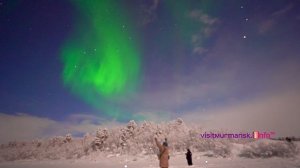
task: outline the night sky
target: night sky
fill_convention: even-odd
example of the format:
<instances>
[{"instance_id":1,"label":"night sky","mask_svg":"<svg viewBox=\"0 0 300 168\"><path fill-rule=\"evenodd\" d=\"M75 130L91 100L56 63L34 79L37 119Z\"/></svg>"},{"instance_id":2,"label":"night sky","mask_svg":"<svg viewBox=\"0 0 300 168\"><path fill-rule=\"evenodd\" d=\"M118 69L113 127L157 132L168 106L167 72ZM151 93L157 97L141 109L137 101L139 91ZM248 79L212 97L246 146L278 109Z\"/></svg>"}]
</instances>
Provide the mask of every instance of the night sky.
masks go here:
<instances>
[{"instance_id":1,"label":"night sky","mask_svg":"<svg viewBox=\"0 0 300 168\"><path fill-rule=\"evenodd\" d=\"M208 121L217 126L222 122L236 122L241 128L267 129L284 134L286 130L295 129L285 134L300 134L296 118L300 118L300 30L300 2L296 0L232 0L228 1L204 0L118 0L114 1L70 0L0 0L0 73L1 77L0 88L0 114L1 122L19 123L21 117L29 119L21 125L26 127L30 119L47 121L64 125L85 124L91 125L112 122L127 122L131 119L163 121L180 117L192 122ZM42 126L44 131L49 126ZM285 125L282 129L276 126Z\"/></svg>"}]
</instances>

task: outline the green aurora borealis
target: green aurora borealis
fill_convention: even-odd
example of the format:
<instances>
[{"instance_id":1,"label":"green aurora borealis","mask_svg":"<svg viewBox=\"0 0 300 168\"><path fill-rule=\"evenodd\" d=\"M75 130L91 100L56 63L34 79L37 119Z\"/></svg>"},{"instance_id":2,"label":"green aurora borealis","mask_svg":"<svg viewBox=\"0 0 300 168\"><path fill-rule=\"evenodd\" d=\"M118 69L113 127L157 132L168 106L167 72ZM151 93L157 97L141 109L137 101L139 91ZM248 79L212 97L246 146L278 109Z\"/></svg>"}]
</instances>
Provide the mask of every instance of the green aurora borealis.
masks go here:
<instances>
[{"instance_id":1,"label":"green aurora borealis","mask_svg":"<svg viewBox=\"0 0 300 168\"><path fill-rule=\"evenodd\" d=\"M137 42L132 40L133 35L130 29L130 22L126 17L126 13L122 12L120 7L112 1L100 0L102 1L72 1L79 11L80 15L72 35L65 44L61 53L64 66L63 73L63 79L66 86L71 88L72 92L84 99L87 103L91 104L96 108L101 110L110 117L121 119L125 117L130 117L124 111L119 109L113 102L123 98L135 90L138 86L140 71L140 53L137 46Z\"/></svg>"},{"instance_id":2,"label":"green aurora borealis","mask_svg":"<svg viewBox=\"0 0 300 168\"><path fill-rule=\"evenodd\" d=\"M133 119L139 124L145 121L153 123L172 124L174 119L180 118L188 125L224 130L225 129L258 130L262 129L276 131L276 135L289 136L300 135L299 119L300 99L300 3L296 0L254 1L182 0L14 0L0 0L0 59L0 71L2 79L0 85L0 115L2 130L1 142L48 137L70 133L77 137L98 128L121 126Z\"/></svg>"},{"instance_id":3,"label":"green aurora borealis","mask_svg":"<svg viewBox=\"0 0 300 168\"><path fill-rule=\"evenodd\" d=\"M139 32L130 19L133 19L129 12L123 8L124 4L109 0L93 1L73 0L72 3L77 11L78 16L76 16L74 28L73 32L64 45L61 53L64 66L63 73L63 79L65 86L69 87L72 92L100 111L107 116L115 119L122 120L133 119L140 120L146 118L143 116L137 116L133 110L124 108L124 101L130 101L130 97L138 91L141 80L142 58L141 43L138 39ZM162 53L174 45L191 46L191 37L197 32L203 32L207 25L200 21L196 21L187 14L189 9L193 7L191 4L185 4L183 0L176 3L172 1L165 1L172 21L179 25L175 33L158 32L153 39L157 39ZM181 66L183 57L182 52L175 48L176 52L173 58L168 60L176 65L172 73L180 73L184 68ZM200 36L197 40L197 45L203 46L205 37ZM208 10L210 7L209 3L200 3Z\"/></svg>"}]
</instances>

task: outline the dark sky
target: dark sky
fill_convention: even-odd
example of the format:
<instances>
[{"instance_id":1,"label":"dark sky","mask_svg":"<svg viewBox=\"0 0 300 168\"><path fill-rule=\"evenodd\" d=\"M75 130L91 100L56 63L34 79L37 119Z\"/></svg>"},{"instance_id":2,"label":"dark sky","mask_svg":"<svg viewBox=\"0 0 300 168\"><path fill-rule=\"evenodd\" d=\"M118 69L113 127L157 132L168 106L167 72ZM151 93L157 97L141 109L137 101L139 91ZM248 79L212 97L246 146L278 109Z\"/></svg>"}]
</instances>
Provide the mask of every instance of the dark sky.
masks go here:
<instances>
[{"instance_id":1,"label":"dark sky","mask_svg":"<svg viewBox=\"0 0 300 168\"><path fill-rule=\"evenodd\" d=\"M64 84L63 73L65 64L62 58L62 50L75 36L77 30L81 28L87 34L93 31L85 27L86 18L93 18L92 14L85 15L81 8L84 1L50 0L0 0L0 71L1 79L0 86L0 111L2 118L23 116L46 119L57 122L69 122L70 118L76 122L88 120L89 123L100 123L94 120L99 117L101 121L127 121L131 116L141 115L150 120L166 120L178 117L194 120L199 120L211 116L222 116L232 112L237 120L247 121L244 116L253 116L264 113L261 128L267 127L276 131L275 125L286 123L296 124L291 119L299 116L299 104L297 100L300 87L300 4L298 0L250 0L210 1L197 0L167 1L155 0L151 1L129 0L116 1L116 8L110 9L106 19L114 25L123 15L128 18L120 21L120 28L132 28L130 39L137 43L135 47L139 52L140 68L138 77L135 82L135 88L130 95L122 95L126 98L105 99L103 95L87 98L84 92L88 92L81 88L80 92L68 85ZM124 111L129 118L112 116L110 111L113 107L120 112ZM105 38L112 39L116 37L112 34L104 34ZM100 31L106 26L100 23L96 29ZM279 102L282 109L278 112L274 109ZM276 122L267 119L274 114ZM220 122L223 117L213 122ZM249 120L245 127L251 125ZM90 120L88 116L96 116ZM95 106L96 101L101 105Z\"/></svg>"},{"instance_id":2,"label":"dark sky","mask_svg":"<svg viewBox=\"0 0 300 168\"><path fill-rule=\"evenodd\" d=\"M73 14L74 11L70 3L66 1L2 1L1 10L1 75L3 80L1 80L1 112L10 114L17 113L27 113L40 116L44 116L58 118L76 111L92 111L87 105L75 97L63 86L61 78L62 65L60 59L60 49L64 40L71 29L72 21L74 21Z\"/></svg>"}]
</instances>

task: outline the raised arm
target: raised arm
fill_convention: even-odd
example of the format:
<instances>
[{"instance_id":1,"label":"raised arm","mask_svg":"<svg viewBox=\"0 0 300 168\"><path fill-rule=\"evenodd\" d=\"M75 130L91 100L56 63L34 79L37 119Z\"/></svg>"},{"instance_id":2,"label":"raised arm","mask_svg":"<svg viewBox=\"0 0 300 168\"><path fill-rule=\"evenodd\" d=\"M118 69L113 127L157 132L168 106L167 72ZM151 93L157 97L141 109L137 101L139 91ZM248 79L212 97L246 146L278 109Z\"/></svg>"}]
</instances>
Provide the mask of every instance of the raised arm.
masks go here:
<instances>
[{"instance_id":1,"label":"raised arm","mask_svg":"<svg viewBox=\"0 0 300 168\"><path fill-rule=\"evenodd\" d=\"M155 140L156 144L160 151L164 150L163 149L163 147L158 141L156 137Z\"/></svg>"}]
</instances>

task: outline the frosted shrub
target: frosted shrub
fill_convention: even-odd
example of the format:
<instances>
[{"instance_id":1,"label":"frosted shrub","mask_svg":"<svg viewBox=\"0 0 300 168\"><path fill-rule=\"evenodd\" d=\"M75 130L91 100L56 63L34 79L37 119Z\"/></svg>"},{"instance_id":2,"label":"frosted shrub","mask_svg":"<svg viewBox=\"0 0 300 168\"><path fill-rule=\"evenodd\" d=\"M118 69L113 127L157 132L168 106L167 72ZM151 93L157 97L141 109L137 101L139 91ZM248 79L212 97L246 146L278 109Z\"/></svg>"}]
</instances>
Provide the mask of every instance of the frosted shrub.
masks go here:
<instances>
[{"instance_id":1,"label":"frosted shrub","mask_svg":"<svg viewBox=\"0 0 300 168\"><path fill-rule=\"evenodd\" d=\"M40 147L42 145L42 141L37 139L35 140L33 140L32 143L33 146Z\"/></svg>"},{"instance_id":2,"label":"frosted shrub","mask_svg":"<svg viewBox=\"0 0 300 168\"><path fill-rule=\"evenodd\" d=\"M137 125L135 121L134 120L130 120L128 124L127 125L127 129L133 131L137 128Z\"/></svg>"},{"instance_id":3,"label":"frosted shrub","mask_svg":"<svg viewBox=\"0 0 300 168\"><path fill-rule=\"evenodd\" d=\"M66 134L64 143L65 142L69 142L68 143L72 141L72 136L70 133Z\"/></svg>"},{"instance_id":4,"label":"frosted shrub","mask_svg":"<svg viewBox=\"0 0 300 168\"><path fill-rule=\"evenodd\" d=\"M94 135L87 133L83 138L73 138L71 134L64 136L57 136L49 139L35 140L30 143L12 141L5 145L1 145L0 152L0 160L9 161L27 159L47 160L66 159L75 159L83 157L94 158L98 157L100 153L118 156L123 154L138 155L154 155L159 151L154 141L154 137L157 137L159 142L162 143L166 137L172 155L173 152L185 152L187 147L193 151L198 152L205 152L205 155L211 157L227 157L231 155L231 151L233 147L232 143L237 143L241 146L233 153L238 153L240 157L254 158L259 157L266 158L275 156L280 157L290 157L295 156L298 152L297 146L292 143L268 140L252 141L244 141L225 139L206 139L200 138L200 134L204 131L199 127L188 127L181 118L175 120L158 124L153 122L145 121L138 125L135 121L132 120L122 127L109 129L103 128L96 130Z\"/></svg>"},{"instance_id":5,"label":"frosted shrub","mask_svg":"<svg viewBox=\"0 0 300 168\"><path fill-rule=\"evenodd\" d=\"M226 143L226 139L225 141L220 141L213 143L215 144L213 149L212 149L214 156L218 157L219 156L223 157L227 157L231 155L231 151L232 145L227 142Z\"/></svg>"},{"instance_id":6,"label":"frosted shrub","mask_svg":"<svg viewBox=\"0 0 300 168\"><path fill-rule=\"evenodd\" d=\"M10 141L8 145L10 147L16 147L17 145L16 141Z\"/></svg>"},{"instance_id":7,"label":"frosted shrub","mask_svg":"<svg viewBox=\"0 0 300 168\"><path fill-rule=\"evenodd\" d=\"M259 140L245 145L244 148L239 155L239 156L243 157L252 158L261 158L280 157L292 157L298 154L299 150L295 144L283 141L260 140Z\"/></svg>"},{"instance_id":8,"label":"frosted shrub","mask_svg":"<svg viewBox=\"0 0 300 168\"><path fill-rule=\"evenodd\" d=\"M59 136L58 136L51 138L48 142L48 147L49 147L52 146L50 147L60 146L64 144L65 142L65 137Z\"/></svg>"},{"instance_id":9,"label":"frosted shrub","mask_svg":"<svg viewBox=\"0 0 300 168\"><path fill-rule=\"evenodd\" d=\"M96 133L96 136L93 143L93 149L95 150L99 149L103 149L105 141L108 139L108 131L105 127L104 129L98 129Z\"/></svg>"}]
</instances>

